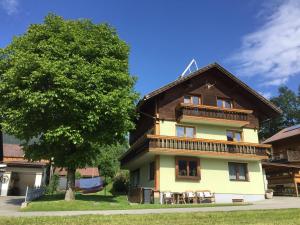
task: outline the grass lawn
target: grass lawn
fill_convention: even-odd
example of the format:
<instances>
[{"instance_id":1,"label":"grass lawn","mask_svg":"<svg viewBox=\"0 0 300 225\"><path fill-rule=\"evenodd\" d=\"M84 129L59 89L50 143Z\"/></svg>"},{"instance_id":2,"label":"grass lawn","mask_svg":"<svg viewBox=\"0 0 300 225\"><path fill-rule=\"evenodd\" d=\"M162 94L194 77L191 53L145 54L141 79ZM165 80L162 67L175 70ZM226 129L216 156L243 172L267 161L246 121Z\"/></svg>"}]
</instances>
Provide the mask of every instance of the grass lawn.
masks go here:
<instances>
[{"instance_id":1,"label":"grass lawn","mask_svg":"<svg viewBox=\"0 0 300 225\"><path fill-rule=\"evenodd\" d=\"M184 225L182 224L191 225L201 224L208 225L223 225L227 224L234 225L248 224L255 225L261 224L266 225L291 225L300 224L300 209L287 209L283 210L240 211L232 212L220 212L198 213L159 214L141 215L117 215L107 216L91 215L83 216L61 217L21 217L17 218L5 217L0 217L0 224L11 225L25 224L54 225L66 224L67 225L93 225L97 224L108 225L115 225L119 224L126 225L153 225L157 224L162 225Z\"/></svg>"},{"instance_id":2,"label":"grass lawn","mask_svg":"<svg viewBox=\"0 0 300 225\"><path fill-rule=\"evenodd\" d=\"M48 195L42 197L42 198L32 202L25 208L21 211L60 211L83 210L106 210L129 209L161 208L188 207L207 207L222 206L243 205L247 204L215 204L205 203L201 204L171 205L149 204L129 204L127 200L127 196L123 195L119 195L113 196L111 193L111 183L107 187L106 195L104 195L104 190L93 194L89 194L85 195L78 193L76 195L76 200L69 202L64 201L64 194Z\"/></svg>"},{"instance_id":3,"label":"grass lawn","mask_svg":"<svg viewBox=\"0 0 300 225\"><path fill-rule=\"evenodd\" d=\"M184 207L202 207L225 206L231 206L234 204L215 204L205 203L201 204L171 205L149 204L129 204L125 195L114 196L110 195L105 196L101 193L102 194L96 193L94 194L84 195L77 193L75 201L68 202L64 201L64 194L58 194L51 196L45 196L38 200L29 203L28 207L21 210L24 211L58 211L81 210L104 210L127 209L134 209L157 208Z\"/></svg>"}]
</instances>

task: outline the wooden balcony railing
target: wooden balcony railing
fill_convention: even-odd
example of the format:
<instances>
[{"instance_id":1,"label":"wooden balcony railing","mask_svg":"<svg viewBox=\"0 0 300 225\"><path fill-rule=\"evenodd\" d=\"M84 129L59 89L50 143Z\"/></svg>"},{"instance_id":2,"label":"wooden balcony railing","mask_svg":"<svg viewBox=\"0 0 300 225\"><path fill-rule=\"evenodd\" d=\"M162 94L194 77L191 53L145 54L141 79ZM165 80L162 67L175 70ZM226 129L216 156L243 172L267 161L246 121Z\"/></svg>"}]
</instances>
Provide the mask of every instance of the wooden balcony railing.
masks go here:
<instances>
[{"instance_id":1,"label":"wooden balcony railing","mask_svg":"<svg viewBox=\"0 0 300 225\"><path fill-rule=\"evenodd\" d=\"M205 151L210 152L231 153L235 153L252 155L263 156L267 156L267 150L271 150L271 145L261 144L248 143L244 142L236 142L216 140L205 139L195 138L182 138L169 136L151 135L147 135L147 140L149 143L149 148L152 149L158 148L161 149L171 149L182 150Z\"/></svg>"},{"instance_id":2,"label":"wooden balcony railing","mask_svg":"<svg viewBox=\"0 0 300 225\"><path fill-rule=\"evenodd\" d=\"M155 152L156 151L172 151L175 155L178 149L178 153L186 150L202 154L206 152L215 153L219 155L223 153L228 154L235 156L237 154L241 156L256 156L260 158L267 158L268 154L271 150L271 145L265 144L259 144L243 142L237 142L217 140L208 139L192 138L185 138L172 136L152 135L148 134L143 136L136 141L131 147L120 159L122 165L139 155L149 151Z\"/></svg>"},{"instance_id":3,"label":"wooden balcony railing","mask_svg":"<svg viewBox=\"0 0 300 225\"><path fill-rule=\"evenodd\" d=\"M204 117L228 120L244 121L248 121L248 115L252 113L254 111L250 110L234 109L221 108L213 106L199 105L195 105L183 103L182 103L177 107L176 111L176 115L178 120L179 120L184 116Z\"/></svg>"}]
</instances>

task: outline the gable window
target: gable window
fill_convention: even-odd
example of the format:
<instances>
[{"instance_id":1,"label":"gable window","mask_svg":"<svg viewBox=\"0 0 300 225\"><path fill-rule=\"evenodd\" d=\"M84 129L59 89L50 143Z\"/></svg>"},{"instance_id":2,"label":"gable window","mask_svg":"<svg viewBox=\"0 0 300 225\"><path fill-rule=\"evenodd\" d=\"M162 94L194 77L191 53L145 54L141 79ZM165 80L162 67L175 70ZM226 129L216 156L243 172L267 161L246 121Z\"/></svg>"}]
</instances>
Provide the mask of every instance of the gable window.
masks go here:
<instances>
[{"instance_id":1,"label":"gable window","mask_svg":"<svg viewBox=\"0 0 300 225\"><path fill-rule=\"evenodd\" d=\"M221 108L233 108L232 100L223 98L217 98L217 106Z\"/></svg>"},{"instance_id":2,"label":"gable window","mask_svg":"<svg viewBox=\"0 0 300 225\"><path fill-rule=\"evenodd\" d=\"M248 172L247 163L238 163L230 162L228 163L229 171L229 177L231 181L248 181L249 179Z\"/></svg>"},{"instance_id":3,"label":"gable window","mask_svg":"<svg viewBox=\"0 0 300 225\"><path fill-rule=\"evenodd\" d=\"M156 163L152 162L149 164L149 180L154 180L155 174L155 164Z\"/></svg>"},{"instance_id":4,"label":"gable window","mask_svg":"<svg viewBox=\"0 0 300 225\"><path fill-rule=\"evenodd\" d=\"M176 157L176 179L200 179L200 160L197 158L178 157Z\"/></svg>"},{"instance_id":5,"label":"gable window","mask_svg":"<svg viewBox=\"0 0 300 225\"><path fill-rule=\"evenodd\" d=\"M187 137L191 138L195 137L195 127L185 126L181 126L177 125L176 128L176 136L179 137Z\"/></svg>"},{"instance_id":6,"label":"gable window","mask_svg":"<svg viewBox=\"0 0 300 225\"><path fill-rule=\"evenodd\" d=\"M197 105L201 104L201 97L197 96L193 96L188 95L184 96L184 103L193 104L193 105Z\"/></svg>"},{"instance_id":7,"label":"gable window","mask_svg":"<svg viewBox=\"0 0 300 225\"><path fill-rule=\"evenodd\" d=\"M242 132L240 131L228 130L226 131L227 141L232 141L241 142L242 140Z\"/></svg>"}]
</instances>

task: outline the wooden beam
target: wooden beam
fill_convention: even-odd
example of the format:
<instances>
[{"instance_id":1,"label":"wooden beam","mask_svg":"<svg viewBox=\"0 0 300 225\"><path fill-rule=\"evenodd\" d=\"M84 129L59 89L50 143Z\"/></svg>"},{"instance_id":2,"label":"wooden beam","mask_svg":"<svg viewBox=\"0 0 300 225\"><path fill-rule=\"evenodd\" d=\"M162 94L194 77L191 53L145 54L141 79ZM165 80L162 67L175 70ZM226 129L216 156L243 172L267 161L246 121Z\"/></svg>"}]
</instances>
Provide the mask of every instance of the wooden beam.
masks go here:
<instances>
[{"instance_id":1,"label":"wooden beam","mask_svg":"<svg viewBox=\"0 0 300 225\"><path fill-rule=\"evenodd\" d=\"M183 150L179 149L163 148L149 148L149 152L151 152L157 154L179 155L204 156L226 157L233 157L245 159L253 159L257 160L268 159L268 157L266 156L261 156L249 154L232 153L222 152L203 151L195 150Z\"/></svg>"},{"instance_id":2,"label":"wooden beam","mask_svg":"<svg viewBox=\"0 0 300 225\"><path fill-rule=\"evenodd\" d=\"M203 123L206 121L208 124L208 122L214 124L220 123L224 124L233 125L231 124L236 124L236 127L242 127L250 124L250 122L249 121L233 120L218 118L210 117L192 116L187 115L183 115L177 120L180 122L187 122L192 121L195 123L197 123L193 121L199 121L198 123Z\"/></svg>"},{"instance_id":3,"label":"wooden beam","mask_svg":"<svg viewBox=\"0 0 300 225\"><path fill-rule=\"evenodd\" d=\"M295 188L296 197L299 197L299 195L297 183L297 179L295 175L296 175L294 172L294 180L293 178L294 182Z\"/></svg>"},{"instance_id":4,"label":"wooden beam","mask_svg":"<svg viewBox=\"0 0 300 225\"><path fill-rule=\"evenodd\" d=\"M159 120L156 120L155 123L155 135L160 135L160 124Z\"/></svg>"},{"instance_id":5,"label":"wooden beam","mask_svg":"<svg viewBox=\"0 0 300 225\"><path fill-rule=\"evenodd\" d=\"M154 183L155 181L154 187L155 191L159 191L160 187L160 155L156 155L155 158L155 178Z\"/></svg>"},{"instance_id":6,"label":"wooden beam","mask_svg":"<svg viewBox=\"0 0 300 225\"><path fill-rule=\"evenodd\" d=\"M220 111L233 112L249 114L253 113L253 110L238 109L230 108L222 108L214 106L202 105L196 105L188 103L180 103L179 106L180 107L192 108L205 109L215 110Z\"/></svg>"}]
</instances>

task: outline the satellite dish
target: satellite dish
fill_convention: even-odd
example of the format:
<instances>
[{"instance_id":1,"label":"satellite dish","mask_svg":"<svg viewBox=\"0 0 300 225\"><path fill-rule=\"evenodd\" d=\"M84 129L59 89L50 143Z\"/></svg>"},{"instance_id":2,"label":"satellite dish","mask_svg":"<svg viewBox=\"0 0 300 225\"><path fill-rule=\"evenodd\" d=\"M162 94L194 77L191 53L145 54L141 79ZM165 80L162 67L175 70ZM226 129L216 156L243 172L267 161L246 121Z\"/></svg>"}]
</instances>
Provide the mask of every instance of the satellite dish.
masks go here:
<instances>
[{"instance_id":1,"label":"satellite dish","mask_svg":"<svg viewBox=\"0 0 300 225\"><path fill-rule=\"evenodd\" d=\"M195 59L192 59L188 66L187 66L183 72L180 76L179 78L181 78L193 72L198 70L198 68L197 63Z\"/></svg>"}]
</instances>

